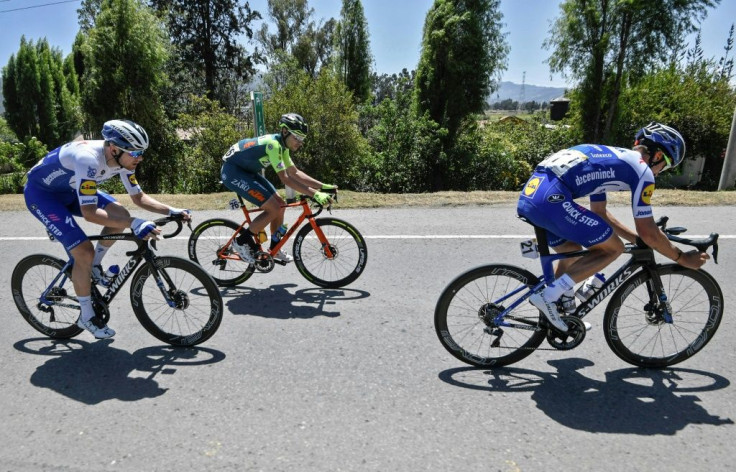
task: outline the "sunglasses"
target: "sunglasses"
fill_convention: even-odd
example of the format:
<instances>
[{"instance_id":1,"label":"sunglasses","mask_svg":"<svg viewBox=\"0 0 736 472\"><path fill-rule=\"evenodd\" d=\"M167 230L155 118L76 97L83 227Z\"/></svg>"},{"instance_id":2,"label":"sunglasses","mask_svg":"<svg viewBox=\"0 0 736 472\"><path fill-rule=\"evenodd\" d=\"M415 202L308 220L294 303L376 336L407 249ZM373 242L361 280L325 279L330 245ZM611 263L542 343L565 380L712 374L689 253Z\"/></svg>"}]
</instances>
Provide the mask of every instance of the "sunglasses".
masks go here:
<instances>
[{"instance_id":1,"label":"sunglasses","mask_svg":"<svg viewBox=\"0 0 736 472\"><path fill-rule=\"evenodd\" d=\"M658 160L664 159L665 163L665 164L664 168L659 172L663 172L673 167L673 164L672 159L661 151L657 151L656 156L661 158Z\"/></svg>"},{"instance_id":2,"label":"sunglasses","mask_svg":"<svg viewBox=\"0 0 736 472\"><path fill-rule=\"evenodd\" d=\"M303 143L305 136L300 136L292 132L290 133L298 142Z\"/></svg>"},{"instance_id":3,"label":"sunglasses","mask_svg":"<svg viewBox=\"0 0 736 472\"><path fill-rule=\"evenodd\" d=\"M135 159L140 159L143 155L144 151L140 150L136 150L138 151L124 151L126 152L132 157Z\"/></svg>"}]
</instances>

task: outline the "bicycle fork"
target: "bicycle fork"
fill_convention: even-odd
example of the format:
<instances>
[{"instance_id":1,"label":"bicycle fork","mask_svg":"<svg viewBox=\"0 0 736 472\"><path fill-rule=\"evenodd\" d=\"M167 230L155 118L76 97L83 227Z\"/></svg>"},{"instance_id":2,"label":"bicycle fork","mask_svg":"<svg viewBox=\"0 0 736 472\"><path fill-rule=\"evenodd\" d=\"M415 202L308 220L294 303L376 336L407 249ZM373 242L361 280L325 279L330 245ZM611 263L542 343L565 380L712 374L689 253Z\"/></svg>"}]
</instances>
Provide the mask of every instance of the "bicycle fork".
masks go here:
<instances>
[{"instance_id":1,"label":"bicycle fork","mask_svg":"<svg viewBox=\"0 0 736 472\"><path fill-rule=\"evenodd\" d=\"M650 278L646 283L648 292L651 300L645 305L644 309L646 313L647 320L653 324L658 324L661 320L668 324L673 324L672 308L667 296L666 292L659 273L646 267L645 271L649 274Z\"/></svg>"}]
</instances>

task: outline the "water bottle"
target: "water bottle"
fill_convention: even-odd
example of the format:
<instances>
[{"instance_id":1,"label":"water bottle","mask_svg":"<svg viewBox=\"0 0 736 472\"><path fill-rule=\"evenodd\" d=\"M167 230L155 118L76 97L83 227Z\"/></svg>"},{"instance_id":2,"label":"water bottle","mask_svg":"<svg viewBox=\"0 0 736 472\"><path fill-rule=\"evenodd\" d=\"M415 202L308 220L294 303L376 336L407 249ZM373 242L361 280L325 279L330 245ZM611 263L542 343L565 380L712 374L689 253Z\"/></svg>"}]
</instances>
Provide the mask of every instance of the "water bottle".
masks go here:
<instances>
[{"instance_id":1,"label":"water bottle","mask_svg":"<svg viewBox=\"0 0 736 472\"><path fill-rule=\"evenodd\" d=\"M106 271L103 278L102 285L106 287L110 285L113 279L117 276L120 271L119 265L111 265Z\"/></svg>"},{"instance_id":2,"label":"water bottle","mask_svg":"<svg viewBox=\"0 0 736 472\"><path fill-rule=\"evenodd\" d=\"M271 238L272 246L273 246L278 243L286 232L288 227L287 228L287 224L283 223L285 224L280 225L278 229L272 234Z\"/></svg>"},{"instance_id":3,"label":"water bottle","mask_svg":"<svg viewBox=\"0 0 736 472\"><path fill-rule=\"evenodd\" d=\"M582 303L588 300L598 288L602 287L605 281L604 275L600 273L597 273L585 280L580 288L576 291L576 296Z\"/></svg>"}]
</instances>

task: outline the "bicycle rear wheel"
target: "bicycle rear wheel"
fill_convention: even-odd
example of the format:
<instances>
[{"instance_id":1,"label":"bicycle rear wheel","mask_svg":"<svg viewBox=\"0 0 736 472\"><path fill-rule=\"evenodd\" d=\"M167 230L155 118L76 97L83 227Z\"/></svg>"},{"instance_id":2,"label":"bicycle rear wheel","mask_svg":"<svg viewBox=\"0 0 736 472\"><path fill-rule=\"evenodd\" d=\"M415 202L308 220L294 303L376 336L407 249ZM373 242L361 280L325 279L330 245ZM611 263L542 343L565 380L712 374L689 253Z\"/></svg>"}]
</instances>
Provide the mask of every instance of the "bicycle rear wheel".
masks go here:
<instances>
[{"instance_id":1,"label":"bicycle rear wheel","mask_svg":"<svg viewBox=\"0 0 736 472\"><path fill-rule=\"evenodd\" d=\"M539 329L540 311L525 300L505 317L506 321L526 328L496 326L492 320L527 292L538 281L537 277L525 270L514 266L495 264L475 268L459 276L446 287L436 305L434 321L437 336L445 349L458 359L470 365L481 367L500 367L517 362L531 354L546 338L547 329Z\"/></svg>"},{"instance_id":2,"label":"bicycle rear wheel","mask_svg":"<svg viewBox=\"0 0 736 472\"><path fill-rule=\"evenodd\" d=\"M705 271L688 269L678 265L671 264L658 267L658 272L671 307L673 323L665 323L650 275L645 271L641 271L621 286L614 294L606 309L604 320L604 334L610 348L621 359L636 366L648 368L663 368L684 361L697 353L711 340L718 328L723 314L723 295L716 281Z\"/></svg>"},{"instance_id":3,"label":"bicycle rear wheel","mask_svg":"<svg viewBox=\"0 0 736 472\"><path fill-rule=\"evenodd\" d=\"M82 329L77 326L76 322L80 314L80 309L71 279L71 274L69 270L53 287L49 286L65 265L65 261L49 255L35 254L26 257L17 264L12 274L11 285L14 301L23 318L35 329L46 336L56 339L66 339L71 338L81 333ZM46 298L49 303L42 303L40 298L44 291L50 287Z\"/></svg>"},{"instance_id":4,"label":"bicycle rear wheel","mask_svg":"<svg viewBox=\"0 0 736 472\"><path fill-rule=\"evenodd\" d=\"M295 264L301 274L309 281L320 287L329 288L337 288L346 286L356 280L364 271L367 261L367 247L364 239L357 229L347 222L334 218L317 218L315 222L328 240L330 256L326 253L326 249L314 233L314 229L309 223L300 229L294 241L293 251Z\"/></svg>"},{"instance_id":5,"label":"bicycle rear wheel","mask_svg":"<svg viewBox=\"0 0 736 472\"><path fill-rule=\"evenodd\" d=\"M164 256L156 258L156 273L161 277L162 289L158 284L150 263L144 263L133 276L130 295L132 307L137 318L144 328L157 339L175 346L192 346L204 342L216 332L221 322L223 310L223 303L217 286L210 276L199 266L183 258ZM166 293L173 306L163 297L162 290Z\"/></svg>"},{"instance_id":6,"label":"bicycle rear wheel","mask_svg":"<svg viewBox=\"0 0 736 472\"><path fill-rule=\"evenodd\" d=\"M230 246L229 242L240 226L231 220L223 219L211 219L203 222L196 227L190 236L188 244L188 255L191 260L199 264L206 272L210 274L219 286L228 287L239 285L249 279L255 269L254 265L242 261L239 256Z\"/></svg>"}]
</instances>

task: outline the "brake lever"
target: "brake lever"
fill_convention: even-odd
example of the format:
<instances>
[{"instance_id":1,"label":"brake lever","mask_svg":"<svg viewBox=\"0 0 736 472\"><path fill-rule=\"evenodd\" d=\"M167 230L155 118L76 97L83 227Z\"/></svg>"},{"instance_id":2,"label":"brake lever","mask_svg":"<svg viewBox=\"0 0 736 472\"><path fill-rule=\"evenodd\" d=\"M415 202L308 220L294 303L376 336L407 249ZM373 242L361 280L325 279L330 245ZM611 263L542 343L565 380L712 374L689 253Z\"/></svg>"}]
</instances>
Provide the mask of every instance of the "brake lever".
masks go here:
<instances>
[{"instance_id":1,"label":"brake lever","mask_svg":"<svg viewBox=\"0 0 736 472\"><path fill-rule=\"evenodd\" d=\"M712 253L715 264L718 264L717 255L718 257L718 246L717 242L713 244L713 249Z\"/></svg>"}]
</instances>

